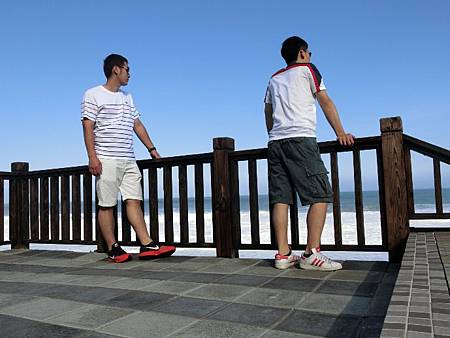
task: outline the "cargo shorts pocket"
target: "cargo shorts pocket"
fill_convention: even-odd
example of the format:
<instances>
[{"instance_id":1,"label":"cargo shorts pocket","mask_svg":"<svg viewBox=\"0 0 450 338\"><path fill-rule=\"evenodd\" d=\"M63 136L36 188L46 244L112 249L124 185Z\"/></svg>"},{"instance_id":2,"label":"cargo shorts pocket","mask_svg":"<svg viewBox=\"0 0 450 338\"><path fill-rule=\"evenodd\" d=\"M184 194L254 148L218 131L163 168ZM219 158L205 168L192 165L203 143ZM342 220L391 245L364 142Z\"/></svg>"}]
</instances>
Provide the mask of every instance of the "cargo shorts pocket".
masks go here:
<instances>
[{"instance_id":1,"label":"cargo shorts pocket","mask_svg":"<svg viewBox=\"0 0 450 338\"><path fill-rule=\"evenodd\" d=\"M314 197L326 197L330 195L332 191L327 174L329 173L321 160L314 160L307 163L305 167L306 176L311 193L314 194Z\"/></svg>"}]
</instances>

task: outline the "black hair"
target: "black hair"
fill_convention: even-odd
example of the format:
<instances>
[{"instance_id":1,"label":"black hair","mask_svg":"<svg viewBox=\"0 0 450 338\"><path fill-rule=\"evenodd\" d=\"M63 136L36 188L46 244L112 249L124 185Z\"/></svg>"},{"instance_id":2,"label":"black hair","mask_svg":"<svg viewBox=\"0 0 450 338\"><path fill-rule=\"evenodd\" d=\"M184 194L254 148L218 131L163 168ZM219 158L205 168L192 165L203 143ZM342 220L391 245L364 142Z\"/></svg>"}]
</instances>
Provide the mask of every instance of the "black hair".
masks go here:
<instances>
[{"instance_id":1,"label":"black hair","mask_svg":"<svg viewBox=\"0 0 450 338\"><path fill-rule=\"evenodd\" d=\"M104 63L103 67L104 73L107 79L111 76L113 67L115 66L119 66L119 67L124 65L124 63L128 63L128 60L124 57L120 55L116 54L110 54L104 59Z\"/></svg>"},{"instance_id":2,"label":"black hair","mask_svg":"<svg viewBox=\"0 0 450 338\"><path fill-rule=\"evenodd\" d=\"M297 36L292 36L288 38L282 43L281 54L286 63L289 64L296 61L297 59L298 54L300 50L305 50L305 52L308 48L308 45L306 41L301 38Z\"/></svg>"}]
</instances>

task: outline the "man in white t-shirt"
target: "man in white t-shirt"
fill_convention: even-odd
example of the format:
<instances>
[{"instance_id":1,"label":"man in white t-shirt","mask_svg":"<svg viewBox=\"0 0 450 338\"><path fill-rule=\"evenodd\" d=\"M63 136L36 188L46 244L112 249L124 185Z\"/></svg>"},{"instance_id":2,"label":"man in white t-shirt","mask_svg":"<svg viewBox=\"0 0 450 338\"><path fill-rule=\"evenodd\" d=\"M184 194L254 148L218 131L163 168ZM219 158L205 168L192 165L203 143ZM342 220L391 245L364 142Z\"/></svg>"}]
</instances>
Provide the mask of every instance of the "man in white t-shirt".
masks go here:
<instances>
[{"instance_id":1,"label":"man in white t-shirt","mask_svg":"<svg viewBox=\"0 0 450 338\"><path fill-rule=\"evenodd\" d=\"M328 178L326 169L322 161L316 139L316 98L319 103L340 144L349 146L354 144L354 136L345 132L340 121L339 115L333 102L327 94L321 75L315 66L310 61L311 55L306 41L294 35L283 42L281 53L288 66L276 72L270 79L265 98L265 111L266 125L269 136L268 153L269 198L279 253L275 254L275 268L286 269L298 263L301 269L331 271L341 269L342 265L331 260L320 252L320 240L325 221L328 203L332 202L332 191ZM307 220L308 235L306 248L301 257L294 255L288 244L287 231L289 205L293 204L295 196L294 191L299 195L302 205L309 205Z\"/></svg>"},{"instance_id":2,"label":"man in white t-shirt","mask_svg":"<svg viewBox=\"0 0 450 338\"><path fill-rule=\"evenodd\" d=\"M108 247L108 257L111 262L122 263L133 258L120 247L114 234L115 223L113 213L113 208L117 203L117 197L119 190L126 205L126 210L129 221L133 227L141 244L139 258L145 259L171 255L175 250L175 246L161 246L150 238L145 222L141 206L142 197L141 174L136 163L133 146L133 137L135 133L148 150L153 159L161 158L140 119L140 114L135 106L131 95L121 90L120 86L127 86L130 76L130 70L127 59L120 55L112 54L105 58L103 69L107 80L105 84L87 90L83 98L81 109L81 116L83 127L85 143L89 159L89 171L96 176L96 190L99 202L98 218L102 234Z\"/></svg>"}]
</instances>

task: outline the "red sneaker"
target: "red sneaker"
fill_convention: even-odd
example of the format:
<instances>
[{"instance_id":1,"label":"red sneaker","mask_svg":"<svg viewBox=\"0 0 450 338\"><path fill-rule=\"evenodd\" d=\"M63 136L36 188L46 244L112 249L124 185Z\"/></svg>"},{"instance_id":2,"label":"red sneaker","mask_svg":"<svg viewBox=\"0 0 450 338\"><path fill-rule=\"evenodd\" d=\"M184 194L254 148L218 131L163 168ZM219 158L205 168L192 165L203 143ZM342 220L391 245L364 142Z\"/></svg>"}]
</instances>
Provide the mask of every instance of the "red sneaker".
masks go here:
<instances>
[{"instance_id":1,"label":"red sneaker","mask_svg":"<svg viewBox=\"0 0 450 338\"><path fill-rule=\"evenodd\" d=\"M115 263L122 263L128 261L132 259L132 256L126 252L120 247L118 243L114 243L111 250L109 251L108 256L108 260Z\"/></svg>"},{"instance_id":2,"label":"red sneaker","mask_svg":"<svg viewBox=\"0 0 450 338\"><path fill-rule=\"evenodd\" d=\"M139 259L152 259L156 258L167 257L171 255L176 251L176 247L174 246L161 246L155 241L153 241L147 245L143 246L140 247Z\"/></svg>"}]
</instances>

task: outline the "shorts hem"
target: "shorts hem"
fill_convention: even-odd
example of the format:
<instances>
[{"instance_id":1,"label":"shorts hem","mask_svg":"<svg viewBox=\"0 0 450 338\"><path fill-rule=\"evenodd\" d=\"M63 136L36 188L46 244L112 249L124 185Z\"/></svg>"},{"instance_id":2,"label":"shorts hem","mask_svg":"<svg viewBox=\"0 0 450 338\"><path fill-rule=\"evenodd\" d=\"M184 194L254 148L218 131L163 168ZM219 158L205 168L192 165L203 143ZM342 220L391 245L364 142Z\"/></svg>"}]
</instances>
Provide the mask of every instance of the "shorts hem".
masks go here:
<instances>
[{"instance_id":1,"label":"shorts hem","mask_svg":"<svg viewBox=\"0 0 450 338\"><path fill-rule=\"evenodd\" d=\"M320 198L312 199L305 201L301 201L301 205L304 206L306 206L317 203L333 203L333 201L332 197L327 197L323 198Z\"/></svg>"},{"instance_id":2,"label":"shorts hem","mask_svg":"<svg viewBox=\"0 0 450 338\"><path fill-rule=\"evenodd\" d=\"M293 200L288 200L290 201L275 199L277 200L272 200L268 203L271 205L278 203L289 205L293 205L294 204Z\"/></svg>"},{"instance_id":3,"label":"shorts hem","mask_svg":"<svg viewBox=\"0 0 450 338\"><path fill-rule=\"evenodd\" d=\"M128 196L124 197L124 196L122 197L123 201L130 200L138 200L143 201L143 198L142 197L132 196Z\"/></svg>"},{"instance_id":4,"label":"shorts hem","mask_svg":"<svg viewBox=\"0 0 450 338\"><path fill-rule=\"evenodd\" d=\"M109 208L114 207L117 205L117 202L113 204L109 203L103 203L99 201L98 206L105 208Z\"/></svg>"}]
</instances>

